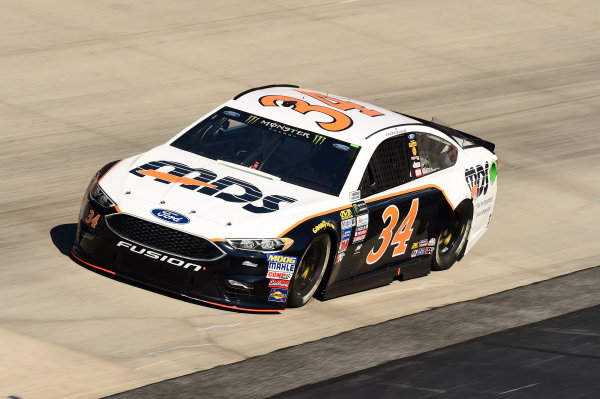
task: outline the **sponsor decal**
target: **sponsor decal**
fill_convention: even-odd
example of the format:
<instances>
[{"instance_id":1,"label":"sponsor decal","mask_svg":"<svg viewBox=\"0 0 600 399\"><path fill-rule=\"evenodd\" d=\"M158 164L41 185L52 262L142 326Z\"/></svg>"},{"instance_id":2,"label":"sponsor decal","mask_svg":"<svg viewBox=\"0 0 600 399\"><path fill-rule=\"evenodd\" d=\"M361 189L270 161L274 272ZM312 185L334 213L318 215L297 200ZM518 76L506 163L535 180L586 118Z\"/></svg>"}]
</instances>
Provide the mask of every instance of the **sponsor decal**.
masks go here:
<instances>
[{"instance_id":1,"label":"sponsor decal","mask_svg":"<svg viewBox=\"0 0 600 399\"><path fill-rule=\"evenodd\" d=\"M409 148L412 148L417 146L417 142L415 141L410 141L409 144Z\"/></svg>"},{"instance_id":2,"label":"sponsor decal","mask_svg":"<svg viewBox=\"0 0 600 399\"><path fill-rule=\"evenodd\" d=\"M358 243L364 241L364 240L366 236L367 230L366 228L364 229L356 232L352 242L352 244Z\"/></svg>"},{"instance_id":3,"label":"sponsor decal","mask_svg":"<svg viewBox=\"0 0 600 399\"><path fill-rule=\"evenodd\" d=\"M197 272L203 269L203 267L199 265L174 257L170 255L155 251L149 249L139 245L124 241L119 241L116 246L119 247L128 248L132 252L139 255L145 256L154 260L167 263L171 265L193 270Z\"/></svg>"},{"instance_id":4,"label":"sponsor decal","mask_svg":"<svg viewBox=\"0 0 600 399\"><path fill-rule=\"evenodd\" d=\"M354 213L357 215L365 213L368 213L368 208L367 204L363 201L351 205L353 206Z\"/></svg>"},{"instance_id":5,"label":"sponsor decal","mask_svg":"<svg viewBox=\"0 0 600 399\"><path fill-rule=\"evenodd\" d=\"M414 249L416 250L412 250L411 253L411 258L413 258L417 256L418 250L419 249Z\"/></svg>"},{"instance_id":6,"label":"sponsor decal","mask_svg":"<svg viewBox=\"0 0 600 399\"><path fill-rule=\"evenodd\" d=\"M488 205L494 201L494 196L493 196L489 198L479 202L476 204L476 208L479 208Z\"/></svg>"},{"instance_id":7,"label":"sponsor decal","mask_svg":"<svg viewBox=\"0 0 600 399\"><path fill-rule=\"evenodd\" d=\"M155 217L168 222L172 223L181 224L185 224L190 222L189 218L183 215L176 212L164 209L153 209L151 212Z\"/></svg>"},{"instance_id":8,"label":"sponsor decal","mask_svg":"<svg viewBox=\"0 0 600 399\"><path fill-rule=\"evenodd\" d=\"M349 198L350 202L359 201L361 196L360 191L356 190L358 191L350 191L349 196Z\"/></svg>"},{"instance_id":9,"label":"sponsor decal","mask_svg":"<svg viewBox=\"0 0 600 399\"><path fill-rule=\"evenodd\" d=\"M350 229L346 229L342 230L342 233L341 240L345 240L350 238L351 234L351 227Z\"/></svg>"},{"instance_id":10,"label":"sponsor decal","mask_svg":"<svg viewBox=\"0 0 600 399\"><path fill-rule=\"evenodd\" d=\"M286 302L288 291L287 289L276 288L272 288L268 299L270 301L283 303Z\"/></svg>"},{"instance_id":11,"label":"sponsor decal","mask_svg":"<svg viewBox=\"0 0 600 399\"><path fill-rule=\"evenodd\" d=\"M369 216L370 215L367 214L363 215L357 216L356 221L356 225L359 226L367 226L369 221Z\"/></svg>"},{"instance_id":12,"label":"sponsor decal","mask_svg":"<svg viewBox=\"0 0 600 399\"><path fill-rule=\"evenodd\" d=\"M420 161L420 156L416 155L418 156L411 156L410 160L411 159L413 161Z\"/></svg>"},{"instance_id":13,"label":"sponsor decal","mask_svg":"<svg viewBox=\"0 0 600 399\"><path fill-rule=\"evenodd\" d=\"M419 243L419 248L424 247L428 245L428 239L423 239L425 240L420 240Z\"/></svg>"},{"instance_id":14,"label":"sponsor decal","mask_svg":"<svg viewBox=\"0 0 600 399\"><path fill-rule=\"evenodd\" d=\"M413 161L412 167L415 168L420 168L421 166L420 162L415 161L414 163Z\"/></svg>"},{"instance_id":15,"label":"sponsor decal","mask_svg":"<svg viewBox=\"0 0 600 399\"><path fill-rule=\"evenodd\" d=\"M362 248L362 244L361 244L357 246L356 246L354 250L354 255L359 254Z\"/></svg>"},{"instance_id":16,"label":"sponsor decal","mask_svg":"<svg viewBox=\"0 0 600 399\"><path fill-rule=\"evenodd\" d=\"M253 115L249 115L247 119L245 121L246 124L253 124L259 120L260 118L260 117Z\"/></svg>"},{"instance_id":17,"label":"sponsor decal","mask_svg":"<svg viewBox=\"0 0 600 399\"><path fill-rule=\"evenodd\" d=\"M325 221L322 221L312 229L312 232L316 234L318 232L328 227L335 230L335 226L334 223L329 222Z\"/></svg>"},{"instance_id":18,"label":"sponsor decal","mask_svg":"<svg viewBox=\"0 0 600 399\"><path fill-rule=\"evenodd\" d=\"M434 247L427 247L425 248L425 252L426 256L428 254L432 254L434 250Z\"/></svg>"},{"instance_id":19,"label":"sponsor decal","mask_svg":"<svg viewBox=\"0 0 600 399\"><path fill-rule=\"evenodd\" d=\"M191 167L180 163L162 160L164 161L152 161L130 170L129 173L141 178L151 177L155 182L163 184L178 184L182 188L201 194L215 197L228 202L243 203L242 209L254 213L268 213L278 211L281 202L292 203L298 201L294 198L280 195L268 195L263 197L263 192L251 183L229 176L218 178L215 173L207 169ZM236 194L230 193L235 190L224 191L230 187L235 187Z\"/></svg>"},{"instance_id":20,"label":"sponsor decal","mask_svg":"<svg viewBox=\"0 0 600 399\"><path fill-rule=\"evenodd\" d=\"M243 267L244 266L253 267L257 267L258 265L259 264L255 263L249 261L246 261L242 262Z\"/></svg>"},{"instance_id":21,"label":"sponsor decal","mask_svg":"<svg viewBox=\"0 0 600 399\"><path fill-rule=\"evenodd\" d=\"M435 238L431 238L428 242L428 245L431 246L435 246L436 242L436 239Z\"/></svg>"},{"instance_id":22,"label":"sponsor decal","mask_svg":"<svg viewBox=\"0 0 600 399\"><path fill-rule=\"evenodd\" d=\"M267 255L268 266L268 270L271 271L286 272L293 273L296 265L297 259L296 257L280 255L272 254Z\"/></svg>"},{"instance_id":23,"label":"sponsor decal","mask_svg":"<svg viewBox=\"0 0 600 399\"><path fill-rule=\"evenodd\" d=\"M412 250L417 249L418 249L419 246L419 242L414 242L411 247Z\"/></svg>"},{"instance_id":24,"label":"sponsor decal","mask_svg":"<svg viewBox=\"0 0 600 399\"><path fill-rule=\"evenodd\" d=\"M417 177L417 178L422 176L422 170L421 168L417 168L416 170L415 168L415 177Z\"/></svg>"},{"instance_id":25,"label":"sponsor decal","mask_svg":"<svg viewBox=\"0 0 600 399\"><path fill-rule=\"evenodd\" d=\"M272 279L291 280L293 273L283 272L272 271L268 271L266 277L270 279Z\"/></svg>"},{"instance_id":26,"label":"sponsor decal","mask_svg":"<svg viewBox=\"0 0 600 399\"><path fill-rule=\"evenodd\" d=\"M476 214L476 216L477 218L486 214L487 213L491 212L492 208L491 206L490 206L486 208L478 211Z\"/></svg>"},{"instance_id":27,"label":"sponsor decal","mask_svg":"<svg viewBox=\"0 0 600 399\"><path fill-rule=\"evenodd\" d=\"M353 217L352 209L350 208L340 211L340 216L342 220L345 220Z\"/></svg>"},{"instance_id":28,"label":"sponsor decal","mask_svg":"<svg viewBox=\"0 0 600 399\"><path fill-rule=\"evenodd\" d=\"M492 214L490 214L488 220L486 227L486 228L489 227L489 226L491 222Z\"/></svg>"},{"instance_id":29,"label":"sponsor decal","mask_svg":"<svg viewBox=\"0 0 600 399\"><path fill-rule=\"evenodd\" d=\"M309 132L299 129L280 123L263 119L260 122L261 125L265 127L270 131L285 135L292 137L302 137L310 140L311 136ZM319 144L323 143L321 141Z\"/></svg>"},{"instance_id":30,"label":"sponsor decal","mask_svg":"<svg viewBox=\"0 0 600 399\"><path fill-rule=\"evenodd\" d=\"M326 139L326 137L321 135L316 134L313 138L313 144L319 145L323 144L323 143Z\"/></svg>"},{"instance_id":31,"label":"sponsor decal","mask_svg":"<svg viewBox=\"0 0 600 399\"><path fill-rule=\"evenodd\" d=\"M283 280L271 279L268 286L271 287L288 289L290 282L289 280Z\"/></svg>"},{"instance_id":32,"label":"sponsor decal","mask_svg":"<svg viewBox=\"0 0 600 399\"><path fill-rule=\"evenodd\" d=\"M474 167L469 168L465 170L465 179L468 185L471 190L471 194L472 198L476 198L487 193L488 188L489 184L489 162L486 161L485 166L477 165Z\"/></svg>"},{"instance_id":33,"label":"sponsor decal","mask_svg":"<svg viewBox=\"0 0 600 399\"><path fill-rule=\"evenodd\" d=\"M414 148L413 146L412 151L413 156L417 156L417 150L415 146Z\"/></svg>"},{"instance_id":34,"label":"sponsor decal","mask_svg":"<svg viewBox=\"0 0 600 399\"><path fill-rule=\"evenodd\" d=\"M410 140L414 140L415 139L415 135L416 134L412 133L408 135L408 139Z\"/></svg>"},{"instance_id":35,"label":"sponsor decal","mask_svg":"<svg viewBox=\"0 0 600 399\"><path fill-rule=\"evenodd\" d=\"M342 220L341 223L341 227L342 229L346 229L350 228L354 226L354 218L352 219Z\"/></svg>"},{"instance_id":36,"label":"sponsor decal","mask_svg":"<svg viewBox=\"0 0 600 399\"><path fill-rule=\"evenodd\" d=\"M235 118L239 118L240 116L240 114L236 112L228 110L227 110L223 112L226 116L230 116Z\"/></svg>"},{"instance_id":37,"label":"sponsor decal","mask_svg":"<svg viewBox=\"0 0 600 399\"><path fill-rule=\"evenodd\" d=\"M340 252L342 253L338 253L337 258L336 256L335 264L337 264L342 261L343 257L345 256L345 252Z\"/></svg>"},{"instance_id":38,"label":"sponsor decal","mask_svg":"<svg viewBox=\"0 0 600 399\"><path fill-rule=\"evenodd\" d=\"M426 248L420 248L416 251L418 251L417 254L417 256L420 256L425 254L425 252Z\"/></svg>"},{"instance_id":39,"label":"sponsor decal","mask_svg":"<svg viewBox=\"0 0 600 399\"><path fill-rule=\"evenodd\" d=\"M406 132L406 129L398 129L397 127L393 130L386 132L386 137L390 137L398 135Z\"/></svg>"},{"instance_id":40,"label":"sponsor decal","mask_svg":"<svg viewBox=\"0 0 600 399\"><path fill-rule=\"evenodd\" d=\"M349 239L345 239L340 242L340 246L339 247L338 252L345 252L347 249L349 243Z\"/></svg>"},{"instance_id":41,"label":"sponsor decal","mask_svg":"<svg viewBox=\"0 0 600 399\"><path fill-rule=\"evenodd\" d=\"M334 146L333 147L339 150L348 151L350 150L350 147L347 146L342 144L336 143L332 145Z\"/></svg>"}]
</instances>

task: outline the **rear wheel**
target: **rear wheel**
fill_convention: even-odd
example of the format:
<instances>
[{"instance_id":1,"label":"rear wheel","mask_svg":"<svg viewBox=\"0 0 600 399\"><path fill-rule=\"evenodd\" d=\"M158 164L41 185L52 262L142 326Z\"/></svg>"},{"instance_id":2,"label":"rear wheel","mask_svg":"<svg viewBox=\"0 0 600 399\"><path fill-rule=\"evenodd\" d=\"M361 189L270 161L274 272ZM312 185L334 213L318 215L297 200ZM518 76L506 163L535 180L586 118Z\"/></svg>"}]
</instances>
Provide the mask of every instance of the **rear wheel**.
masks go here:
<instances>
[{"instance_id":1,"label":"rear wheel","mask_svg":"<svg viewBox=\"0 0 600 399\"><path fill-rule=\"evenodd\" d=\"M287 306L292 307L300 307L306 304L314 294L322 280L328 263L331 249L331 240L328 234L320 234L312 240L301 257L289 289Z\"/></svg>"},{"instance_id":2,"label":"rear wheel","mask_svg":"<svg viewBox=\"0 0 600 399\"><path fill-rule=\"evenodd\" d=\"M469 207L459 206L453 213L442 230L437 240L436 245L435 255L432 262L432 270L445 270L450 268L456 261L465 247L472 222L471 216L467 210Z\"/></svg>"}]
</instances>

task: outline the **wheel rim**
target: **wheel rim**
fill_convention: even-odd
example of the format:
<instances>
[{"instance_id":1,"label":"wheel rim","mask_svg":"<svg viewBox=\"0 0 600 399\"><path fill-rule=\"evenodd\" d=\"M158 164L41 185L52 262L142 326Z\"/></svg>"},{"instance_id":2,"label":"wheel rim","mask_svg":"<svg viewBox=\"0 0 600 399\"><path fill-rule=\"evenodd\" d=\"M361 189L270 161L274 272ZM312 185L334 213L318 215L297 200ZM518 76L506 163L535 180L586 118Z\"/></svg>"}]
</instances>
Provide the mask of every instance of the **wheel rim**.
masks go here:
<instances>
[{"instance_id":1,"label":"wheel rim","mask_svg":"<svg viewBox=\"0 0 600 399\"><path fill-rule=\"evenodd\" d=\"M326 239L320 239L320 240L313 242L306 251L299 264L294 281L295 291L302 297L312 293L316 288L317 283L319 282L326 262L328 258L328 247Z\"/></svg>"},{"instance_id":2,"label":"wheel rim","mask_svg":"<svg viewBox=\"0 0 600 399\"><path fill-rule=\"evenodd\" d=\"M466 228L466 224L462 222L461 215L455 211L452 215L441 234L440 233L438 251L440 255L444 255L450 253L454 246L460 243L464 234Z\"/></svg>"}]
</instances>

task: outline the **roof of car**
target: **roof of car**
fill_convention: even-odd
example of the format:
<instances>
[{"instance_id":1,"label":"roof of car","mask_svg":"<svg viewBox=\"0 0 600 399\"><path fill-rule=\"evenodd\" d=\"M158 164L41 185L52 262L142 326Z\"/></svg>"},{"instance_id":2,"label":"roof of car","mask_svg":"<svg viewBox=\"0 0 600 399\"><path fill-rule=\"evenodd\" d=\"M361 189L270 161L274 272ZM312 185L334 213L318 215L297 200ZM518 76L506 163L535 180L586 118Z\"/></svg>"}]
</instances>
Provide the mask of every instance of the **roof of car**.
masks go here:
<instances>
[{"instance_id":1,"label":"roof of car","mask_svg":"<svg viewBox=\"0 0 600 399\"><path fill-rule=\"evenodd\" d=\"M361 144L373 133L389 127L416 124L422 124L418 120L371 104L335 95L289 85L278 85L255 88L239 94L226 105L238 109L299 128L339 139L350 143Z\"/></svg>"}]
</instances>

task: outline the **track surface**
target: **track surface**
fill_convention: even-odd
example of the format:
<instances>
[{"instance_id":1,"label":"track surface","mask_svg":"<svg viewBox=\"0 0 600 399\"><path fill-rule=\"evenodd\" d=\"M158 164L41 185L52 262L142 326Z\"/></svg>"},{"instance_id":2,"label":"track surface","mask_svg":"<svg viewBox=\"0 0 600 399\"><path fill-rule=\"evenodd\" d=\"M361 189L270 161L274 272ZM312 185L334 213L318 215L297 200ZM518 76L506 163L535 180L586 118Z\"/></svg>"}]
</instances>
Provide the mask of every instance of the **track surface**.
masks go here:
<instances>
[{"instance_id":1,"label":"track surface","mask_svg":"<svg viewBox=\"0 0 600 399\"><path fill-rule=\"evenodd\" d=\"M303 387L291 392L285 392L276 397L293 399L306 398L409 398L413 399L442 397L447 398L518 398L537 399L560 398L599 398L600 392L600 306L594 307L514 330L475 340L468 343L397 361L308 387Z\"/></svg>"},{"instance_id":2,"label":"track surface","mask_svg":"<svg viewBox=\"0 0 600 399\"><path fill-rule=\"evenodd\" d=\"M598 154L600 150L600 3L594 0L481 2L474 0L442 1L308 1L284 4L278 1L170 2L157 0L140 4L116 0L35 2L4 0L0 5L0 120L2 143L0 147L0 304L0 394L27 397L97 397L232 362L435 307L476 298L599 264L600 199ZM423 278L325 302L311 301L306 307L275 316L241 314L200 306L102 276L75 264L63 253L69 248L83 190L96 170L106 162L147 150L163 142L200 115L247 87L286 82L356 98L421 117L433 117L496 143L500 159L499 194L490 231L454 269Z\"/></svg>"},{"instance_id":3,"label":"track surface","mask_svg":"<svg viewBox=\"0 0 600 399\"><path fill-rule=\"evenodd\" d=\"M350 331L331 337L276 351L266 355L161 382L115 395L112 399L138 399L150 397L196 398L200 396L221 399L236 397L260 398L278 394L285 397L290 389L297 388L293 393L299 396L307 393L308 397L347 397L348 385L364 383L354 392L361 397L382 397L374 393L384 384L397 385L399 379L409 380L416 375L414 368L377 381L378 376L397 366L420 364L410 359L397 360L478 337L528 324L598 304L600 297L597 288L600 283L600 266L470 301L450 305ZM456 367L448 366L443 378L420 376L422 382L412 387L439 392L440 384L445 384L449 395L459 384L446 383L453 377L466 383L469 377L477 381L478 376L471 372L467 375L455 374ZM599 344L599 337L593 333L599 321L590 320L587 334L572 338L589 356L594 356ZM538 337L529 343L529 349L542 348L543 340L538 330ZM597 377L593 384L581 385L582 393L598 386ZM568 348L550 340L548 347L554 346L557 352ZM455 347L468 353L471 343L466 343ZM482 378L480 389L492 387L490 382ZM326 394L328 390L341 389L339 394ZM423 359L437 358L435 350L432 356L422 355ZM304 385L321 381L315 388ZM372 395L365 395L362 389L371 390ZM574 373L586 374L585 370L576 369ZM534 377L523 371L523 378ZM453 347L441 350L453 353ZM519 365L515 355L514 370ZM372 376L376 378L360 378L356 376ZM473 364L465 357L465 364ZM504 358L507 364L512 360Z\"/></svg>"}]
</instances>

